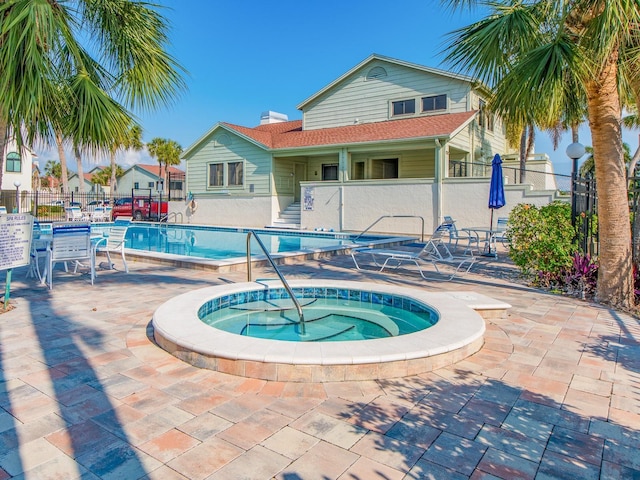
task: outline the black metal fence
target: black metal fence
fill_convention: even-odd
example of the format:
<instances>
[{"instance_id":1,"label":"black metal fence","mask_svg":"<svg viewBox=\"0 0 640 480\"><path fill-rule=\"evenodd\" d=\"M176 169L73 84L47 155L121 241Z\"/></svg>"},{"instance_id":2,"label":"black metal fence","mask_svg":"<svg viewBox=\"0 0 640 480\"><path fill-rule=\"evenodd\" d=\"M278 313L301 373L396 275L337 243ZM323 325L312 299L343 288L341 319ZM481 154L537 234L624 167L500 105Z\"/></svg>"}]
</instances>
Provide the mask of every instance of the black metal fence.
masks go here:
<instances>
[{"instance_id":1,"label":"black metal fence","mask_svg":"<svg viewBox=\"0 0 640 480\"><path fill-rule=\"evenodd\" d=\"M8 212L18 211L23 212L29 212L41 222L60 221L66 220L66 208L75 206L80 207L83 212L91 213L98 205L113 205L119 199L132 197L132 191L111 196L103 193L84 193L72 192L65 194L56 192L40 191L29 192L23 191L14 192L10 191L2 191L0 197L0 205L4 205ZM133 195L137 198L147 198L151 201L166 201L168 196L154 193L135 191Z\"/></svg>"},{"instance_id":2,"label":"black metal fence","mask_svg":"<svg viewBox=\"0 0 640 480\"><path fill-rule=\"evenodd\" d=\"M591 178L576 177L573 183L571 209L573 225L576 231L579 248L582 253L588 254L592 257L597 256L599 251L599 243L597 217L597 196L595 179Z\"/></svg>"}]
</instances>

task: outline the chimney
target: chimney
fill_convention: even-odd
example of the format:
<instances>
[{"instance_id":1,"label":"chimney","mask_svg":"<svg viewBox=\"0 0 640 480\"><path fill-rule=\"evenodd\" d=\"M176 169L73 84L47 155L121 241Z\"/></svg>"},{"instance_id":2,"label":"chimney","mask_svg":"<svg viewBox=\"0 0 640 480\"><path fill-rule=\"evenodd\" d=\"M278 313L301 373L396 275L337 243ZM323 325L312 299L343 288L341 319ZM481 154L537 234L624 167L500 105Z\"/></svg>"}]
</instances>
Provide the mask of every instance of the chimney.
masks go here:
<instances>
[{"instance_id":1,"label":"chimney","mask_svg":"<svg viewBox=\"0 0 640 480\"><path fill-rule=\"evenodd\" d=\"M260 125L277 123L286 122L288 121L288 115L272 111L266 111L261 113L260 121Z\"/></svg>"}]
</instances>

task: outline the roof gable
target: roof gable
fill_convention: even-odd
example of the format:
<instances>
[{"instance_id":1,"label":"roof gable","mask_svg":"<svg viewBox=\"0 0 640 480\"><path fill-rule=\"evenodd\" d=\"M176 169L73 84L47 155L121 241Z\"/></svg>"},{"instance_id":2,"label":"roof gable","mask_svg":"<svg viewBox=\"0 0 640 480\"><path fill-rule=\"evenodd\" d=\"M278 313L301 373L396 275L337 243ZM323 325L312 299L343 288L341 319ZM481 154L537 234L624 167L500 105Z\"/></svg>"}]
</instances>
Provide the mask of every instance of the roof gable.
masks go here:
<instances>
[{"instance_id":1,"label":"roof gable","mask_svg":"<svg viewBox=\"0 0 640 480\"><path fill-rule=\"evenodd\" d=\"M430 67L420 65L387 57L377 54L372 54L364 60L329 84L299 104L296 108L303 111L305 107L348 78L375 61L380 61L406 67L428 73L462 81L472 84L478 83L472 78L467 76Z\"/></svg>"}]
</instances>

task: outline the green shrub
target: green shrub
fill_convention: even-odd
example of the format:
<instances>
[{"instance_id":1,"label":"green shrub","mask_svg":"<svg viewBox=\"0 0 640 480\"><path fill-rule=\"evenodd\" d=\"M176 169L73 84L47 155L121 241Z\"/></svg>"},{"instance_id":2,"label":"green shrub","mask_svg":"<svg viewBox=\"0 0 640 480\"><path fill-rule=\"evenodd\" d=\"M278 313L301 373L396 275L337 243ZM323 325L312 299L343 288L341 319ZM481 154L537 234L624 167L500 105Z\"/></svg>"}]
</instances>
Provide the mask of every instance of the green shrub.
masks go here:
<instances>
[{"instance_id":1,"label":"green shrub","mask_svg":"<svg viewBox=\"0 0 640 480\"><path fill-rule=\"evenodd\" d=\"M549 287L563 283L563 274L572 267L573 256L577 249L575 241L575 234L571 224L571 206L562 202L555 202L542 207L525 204L520 204L513 209L509 218L508 236L510 243L510 257L525 275L531 276L534 283Z\"/></svg>"}]
</instances>

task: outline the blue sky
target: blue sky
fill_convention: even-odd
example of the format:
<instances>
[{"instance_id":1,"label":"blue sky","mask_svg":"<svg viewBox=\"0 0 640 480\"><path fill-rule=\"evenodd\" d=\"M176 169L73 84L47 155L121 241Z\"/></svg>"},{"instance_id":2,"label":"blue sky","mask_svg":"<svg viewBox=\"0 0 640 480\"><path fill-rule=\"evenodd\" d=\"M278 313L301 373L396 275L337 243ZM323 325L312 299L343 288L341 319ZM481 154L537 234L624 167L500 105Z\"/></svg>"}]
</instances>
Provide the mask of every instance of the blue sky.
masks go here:
<instances>
[{"instance_id":1,"label":"blue sky","mask_svg":"<svg viewBox=\"0 0 640 480\"><path fill-rule=\"evenodd\" d=\"M165 7L164 14L171 24L169 49L187 71L186 80L188 88L171 106L156 112L139 114L144 142L159 137L174 139L186 149L219 121L248 126L258 126L261 112L271 110L286 114L292 119L302 118L297 105L373 53L432 67L450 69L443 61L442 51L446 35L452 31L480 19L481 15L447 11L436 0L325 0L321 2L298 0L280 0L272 2L239 0L159 0ZM541 131L536 140L536 151L547 153L553 160L556 173L570 173L570 162L564 152L571 136L566 134L558 150L553 152L548 135ZM135 163L156 163L145 153L128 152L117 160L123 167ZM58 159L55 148L48 150L37 149L41 166L49 159ZM636 133L627 132L625 139L634 149L637 144ZM581 130L581 141L589 146L588 127ZM71 169L76 169L70 156L68 162ZM96 163L108 164L106 157ZM94 166L85 161L85 169Z\"/></svg>"}]
</instances>

